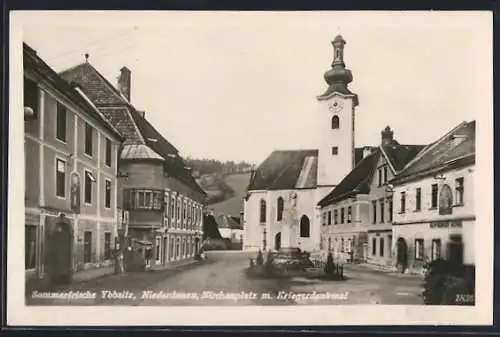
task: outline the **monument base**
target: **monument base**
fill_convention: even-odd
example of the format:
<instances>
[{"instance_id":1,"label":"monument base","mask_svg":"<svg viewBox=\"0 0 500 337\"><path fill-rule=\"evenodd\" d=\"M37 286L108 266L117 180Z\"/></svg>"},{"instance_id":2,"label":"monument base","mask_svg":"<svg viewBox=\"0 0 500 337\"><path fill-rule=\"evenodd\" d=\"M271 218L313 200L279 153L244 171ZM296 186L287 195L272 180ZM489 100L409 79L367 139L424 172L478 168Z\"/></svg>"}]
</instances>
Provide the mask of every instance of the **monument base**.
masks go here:
<instances>
[{"instance_id":1,"label":"monument base","mask_svg":"<svg viewBox=\"0 0 500 337\"><path fill-rule=\"evenodd\" d=\"M304 252L298 247L281 247L274 255L273 261L276 266L282 267L288 270L303 270L313 267L313 263L309 258L309 254Z\"/></svg>"}]
</instances>

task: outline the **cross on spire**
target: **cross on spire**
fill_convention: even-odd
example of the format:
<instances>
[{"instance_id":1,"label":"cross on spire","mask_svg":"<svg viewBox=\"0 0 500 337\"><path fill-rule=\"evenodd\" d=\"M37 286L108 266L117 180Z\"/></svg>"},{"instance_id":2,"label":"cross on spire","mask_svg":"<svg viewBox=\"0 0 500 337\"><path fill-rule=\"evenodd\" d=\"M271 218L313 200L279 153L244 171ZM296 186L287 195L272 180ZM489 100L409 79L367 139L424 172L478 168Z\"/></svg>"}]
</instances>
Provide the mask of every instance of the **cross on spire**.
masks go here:
<instances>
[{"instance_id":1,"label":"cross on spire","mask_svg":"<svg viewBox=\"0 0 500 337\"><path fill-rule=\"evenodd\" d=\"M85 55L85 61L88 62L89 54L87 53L85 53L84 57Z\"/></svg>"}]
</instances>

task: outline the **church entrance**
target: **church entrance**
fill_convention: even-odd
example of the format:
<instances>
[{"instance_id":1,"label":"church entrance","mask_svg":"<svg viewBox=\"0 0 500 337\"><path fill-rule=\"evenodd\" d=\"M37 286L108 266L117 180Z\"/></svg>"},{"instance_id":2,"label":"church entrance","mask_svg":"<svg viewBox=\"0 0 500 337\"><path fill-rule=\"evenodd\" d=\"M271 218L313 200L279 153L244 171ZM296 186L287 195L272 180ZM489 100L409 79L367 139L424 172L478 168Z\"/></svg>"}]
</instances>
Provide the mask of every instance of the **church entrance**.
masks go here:
<instances>
[{"instance_id":1,"label":"church entrance","mask_svg":"<svg viewBox=\"0 0 500 337\"><path fill-rule=\"evenodd\" d=\"M281 232L280 232L275 235L275 250L280 250L281 246Z\"/></svg>"},{"instance_id":2,"label":"church entrance","mask_svg":"<svg viewBox=\"0 0 500 337\"><path fill-rule=\"evenodd\" d=\"M397 265L399 270L403 273L404 273L408 266L408 247L406 242L403 238L399 238L397 242Z\"/></svg>"}]
</instances>

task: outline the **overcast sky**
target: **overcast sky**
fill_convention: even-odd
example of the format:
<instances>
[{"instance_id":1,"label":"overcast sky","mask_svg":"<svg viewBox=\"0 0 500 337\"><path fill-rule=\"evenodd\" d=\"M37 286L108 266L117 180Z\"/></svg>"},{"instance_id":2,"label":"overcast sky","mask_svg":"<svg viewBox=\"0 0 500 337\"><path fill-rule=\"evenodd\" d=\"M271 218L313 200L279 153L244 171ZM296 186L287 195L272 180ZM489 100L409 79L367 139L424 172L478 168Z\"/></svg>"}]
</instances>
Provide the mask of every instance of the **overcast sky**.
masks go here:
<instances>
[{"instance_id":1,"label":"overcast sky","mask_svg":"<svg viewBox=\"0 0 500 337\"><path fill-rule=\"evenodd\" d=\"M89 62L114 84L121 67L126 66L132 70L131 101L137 109L146 111L146 115L155 127L185 155L235 161L244 160L259 163L275 149L317 148L317 133L314 129L314 114L318 113L316 97L327 88L322 74L331 67L333 53L331 42L339 30L347 42L344 59L354 78L350 88L360 96L356 119L356 146L380 144L380 130L387 125L393 127L398 142L410 144L425 144L434 140L462 121L476 119L479 103L486 97L481 82L491 71L489 48L491 34L488 14L435 13L303 12L279 13L208 13L129 12L101 13L44 13L22 14L24 39L50 66L59 71L83 62L85 52L90 54Z\"/></svg>"}]
</instances>

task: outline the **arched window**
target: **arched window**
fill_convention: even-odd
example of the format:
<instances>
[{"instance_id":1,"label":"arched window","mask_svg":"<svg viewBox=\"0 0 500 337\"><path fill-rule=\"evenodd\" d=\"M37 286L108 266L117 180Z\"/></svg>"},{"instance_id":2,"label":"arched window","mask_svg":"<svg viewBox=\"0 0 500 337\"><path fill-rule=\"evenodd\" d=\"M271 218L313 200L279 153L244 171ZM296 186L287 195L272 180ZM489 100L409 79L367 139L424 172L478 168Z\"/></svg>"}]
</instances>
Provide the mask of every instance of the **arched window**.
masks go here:
<instances>
[{"instance_id":1,"label":"arched window","mask_svg":"<svg viewBox=\"0 0 500 337\"><path fill-rule=\"evenodd\" d=\"M283 218L284 203L284 199L281 197L280 196L277 200L277 221L281 221Z\"/></svg>"},{"instance_id":2,"label":"arched window","mask_svg":"<svg viewBox=\"0 0 500 337\"><path fill-rule=\"evenodd\" d=\"M266 204L265 200L261 199L260 204L260 222L266 222Z\"/></svg>"},{"instance_id":3,"label":"arched window","mask_svg":"<svg viewBox=\"0 0 500 337\"><path fill-rule=\"evenodd\" d=\"M301 218L300 223L300 237L310 237L310 223L309 218L305 215L304 214Z\"/></svg>"},{"instance_id":4,"label":"arched window","mask_svg":"<svg viewBox=\"0 0 500 337\"><path fill-rule=\"evenodd\" d=\"M339 127L339 117L336 115L335 115L332 117L331 124L332 129L338 129Z\"/></svg>"}]
</instances>

